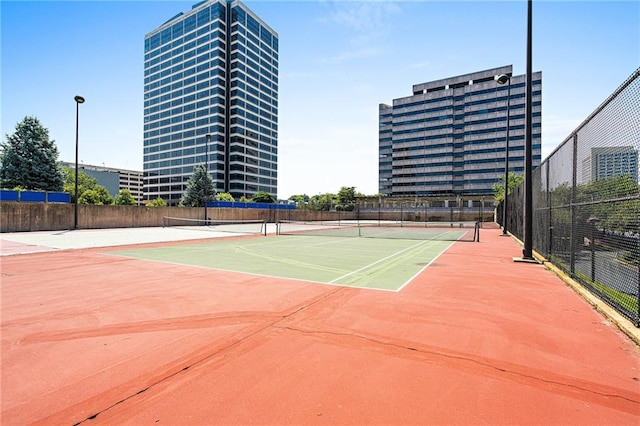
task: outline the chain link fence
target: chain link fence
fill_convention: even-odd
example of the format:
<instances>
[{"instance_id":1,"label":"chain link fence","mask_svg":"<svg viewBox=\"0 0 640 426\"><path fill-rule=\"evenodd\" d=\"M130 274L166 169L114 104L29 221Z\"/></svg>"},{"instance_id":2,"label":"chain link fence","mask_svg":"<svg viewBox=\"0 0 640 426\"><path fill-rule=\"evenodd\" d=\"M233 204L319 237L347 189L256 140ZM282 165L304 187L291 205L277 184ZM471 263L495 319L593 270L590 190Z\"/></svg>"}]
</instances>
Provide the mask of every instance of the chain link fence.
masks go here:
<instances>
[{"instance_id":1,"label":"chain link fence","mask_svg":"<svg viewBox=\"0 0 640 426\"><path fill-rule=\"evenodd\" d=\"M367 220L389 220L403 222L421 222L427 226L431 224L441 226L445 224L454 227L472 227L476 224L494 223L494 206L493 197L483 197L459 196L443 197L433 196L431 197L418 197L399 199L382 198L378 200L362 200L357 203L354 211L358 214L358 219Z\"/></svg>"},{"instance_id":2,"label":"chain link fence","mask_svg":"<svg viewBox=\"0 0 640 426\"><path fill-rule=\"evenodd\" d=\"M636 326L640 326L640 193L639 169L640 133L640 67L550 155L532 174L533 229L532 240L533 249L633 322ZM524 186L520 185L507 199L507 229L517 237L523 239Z\"/></svg>"}]
</instances>

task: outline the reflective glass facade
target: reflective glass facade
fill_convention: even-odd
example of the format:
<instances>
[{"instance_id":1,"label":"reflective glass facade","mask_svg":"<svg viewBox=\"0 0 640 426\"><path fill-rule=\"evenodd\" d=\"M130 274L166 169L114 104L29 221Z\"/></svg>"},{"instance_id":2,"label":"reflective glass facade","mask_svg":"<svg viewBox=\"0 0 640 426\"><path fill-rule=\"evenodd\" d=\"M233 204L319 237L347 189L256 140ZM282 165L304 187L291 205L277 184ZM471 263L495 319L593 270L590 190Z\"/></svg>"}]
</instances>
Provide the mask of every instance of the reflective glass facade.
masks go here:
<instances>
[{"instance_id":1,"label":"reflective glass facade","mask_svg":"<svg viewBox=\"0 0 640 426\"><path fill-rule=\"evenodd\" d=\"M237 199L243 196L250 197L257 192L266 191L275 197L277 192L278 54L278 35L239 1L211 0L195 4L190 12L179 14L145 36L144 91L144 199L151 200L161 197L171 205L178 204L196 165L205 164L218 192L229 192Z\"/></svg>"},{"instance_id":2,"label":"reflective glass facade","mask_svg":"<svg viewBox=\"0 0 640 426\"><path fill-rule=\"evenodd\" d=\"M525 93L526 75L512 77L512 65L417 85L413 85L413 96L395 99L392 105L379 104L379 192L388 196L417 196L458 194L493 195L492 186L504 175L507 127L507 111L509 111L509 170L522 175L525 162ZM535 169L541 162L541 72L533 74L532 110L533 120L532 144L533 148L532 164ZM509 84L499 85L495 80L501 73L511 76Z\"/></svg>"}]
</instances>

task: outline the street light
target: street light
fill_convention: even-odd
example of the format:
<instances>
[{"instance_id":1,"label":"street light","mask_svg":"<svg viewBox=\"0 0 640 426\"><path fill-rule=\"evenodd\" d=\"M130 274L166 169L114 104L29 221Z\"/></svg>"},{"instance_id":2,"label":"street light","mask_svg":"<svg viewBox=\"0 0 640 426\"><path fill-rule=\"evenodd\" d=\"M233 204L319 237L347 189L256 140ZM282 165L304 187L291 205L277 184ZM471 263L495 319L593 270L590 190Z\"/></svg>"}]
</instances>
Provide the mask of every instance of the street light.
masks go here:
<instances>
[{"instance_id":1,"label":"street light","mask_svg":"<svg viewBox=\"0 0 640 426\"><path fill-rule=\"evenodd\" d=\"M507 236L507 203L508 189L509 157L509 144L510 122L510 88L511 76L506 74L501 74L496 79L497 83L501 85L507 84L507 113L506 136L505 159L504 189L503 210L503 236Z\"/></svg>"},{"instance_id":2,"label":"street light","mask_svg":"<svg viewBox=\"0 0 640 426\"><path fill-rule=\"evenodd\" d=\"M525 167L524 196L524 215L523 220L524 224L523 235L523 261L532 262L536 262L533 256L533 243L532 239L533 227L532 175L532 90L532 0L528 0L527 6L527 61L526 91L525 102L526 106L525 135Z\"/></svg>"},{"instance_id":3,"label":"street light","mask_svg":"<svg viewBox=\"0 0 640 426\"><path fill-rule=\"evenodd\" d=\"M208 159L209 153L208 148L211 137L211 134L208 133L204 136L206 137L205 150L206 151L205 158L205 176L209 177L208 176L209 174L208 165ZM207 211L206 200L203 200L204 208L204 212L205 222L207 219ZM208 178L204 180L206 181L204 182L208 182Z\"/></svg>"},{"instance_id":4,"label":"street light","mask_svg":"<svg viewBox=\"0 0 640 426\"><path fill-rule=\"evenodd\" d=\"M78 139L79 117L79 104L85 103L85 99L81 96L77 95L74 98L76 105L76 129L75 152L75 186L74 184L75 192L74 215L74 229L78 229L78 166Z\"/></svg>"}]
</instances>

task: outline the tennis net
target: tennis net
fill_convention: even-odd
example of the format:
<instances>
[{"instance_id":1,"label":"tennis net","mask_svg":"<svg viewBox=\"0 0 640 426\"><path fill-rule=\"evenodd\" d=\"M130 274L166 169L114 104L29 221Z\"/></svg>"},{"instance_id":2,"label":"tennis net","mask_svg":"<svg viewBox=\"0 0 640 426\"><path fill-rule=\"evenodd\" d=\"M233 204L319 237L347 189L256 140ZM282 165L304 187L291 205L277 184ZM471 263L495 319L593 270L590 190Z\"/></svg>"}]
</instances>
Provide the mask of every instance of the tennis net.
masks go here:
<instances>
[{"instance_id":1,"label":"tennis net","mask_svg":"<svg viewBox=\"0 0 640 426\"><path fill-rule=\"evenodd\" d=\"M217 232L222 232L246 234L258 234L267 235L267 225L265 220L237 220L191 219L171 217L163 217L163 227L177 227L188 230L209 230Z\"/></svg>"},{"instance_id":2,"label":"tennis net","mask_svg":"<svg viewBox=\"0 0 640 426\"><path fill-rule=\"evenodd\" d=\"M423 240L458 241L479 242L479 233L480 227L479 223L459 223L455 227L452 223L447 226L438 223L377 221L364 222L360 221L297 221L281 220L277 222L276 231L278 235L305 235L339 237L352 237Z\"/></svg>"}]
</instances>

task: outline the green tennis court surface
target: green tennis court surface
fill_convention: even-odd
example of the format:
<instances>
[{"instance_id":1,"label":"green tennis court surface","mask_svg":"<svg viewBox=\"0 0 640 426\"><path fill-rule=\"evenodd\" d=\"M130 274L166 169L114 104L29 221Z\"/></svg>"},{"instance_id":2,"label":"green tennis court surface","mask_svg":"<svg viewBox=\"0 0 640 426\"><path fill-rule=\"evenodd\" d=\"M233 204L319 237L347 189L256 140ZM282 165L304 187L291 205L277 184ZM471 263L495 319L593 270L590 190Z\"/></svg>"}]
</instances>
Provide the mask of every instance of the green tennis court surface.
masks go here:
<instances>
[{"instance_id":1,"label":"green tennis court surface","mask_svg":"<svg viewBox=\"0 0 640 426\"><path fill-rule=\"evenodd\" d=\"M187 265L280 278L295 279L330 284L395 291L400 289L451 245L453 241L330 237L324 236L280 236L226 239L203 243L156 248L123 250L108 253L139 259Z\"/></svg>"}]
</instances>

